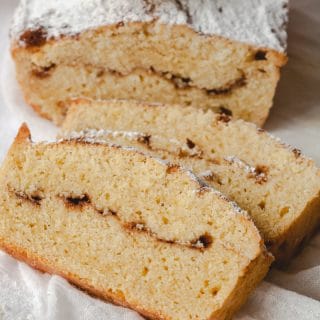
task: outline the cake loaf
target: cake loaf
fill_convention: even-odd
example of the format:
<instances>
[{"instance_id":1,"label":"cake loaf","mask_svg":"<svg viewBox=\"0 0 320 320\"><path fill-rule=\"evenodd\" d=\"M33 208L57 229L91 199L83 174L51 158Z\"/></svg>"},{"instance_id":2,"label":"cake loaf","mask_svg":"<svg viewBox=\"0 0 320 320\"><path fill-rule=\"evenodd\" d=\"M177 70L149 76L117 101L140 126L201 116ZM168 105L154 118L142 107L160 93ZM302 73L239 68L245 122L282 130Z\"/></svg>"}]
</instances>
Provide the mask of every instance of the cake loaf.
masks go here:
<instances>
[{"instance_id":1,"label":"cake loaf","mask_svg":"<svg viewBox=\"0 0 320 320\"><path fill-rule=\"evenodd\" d=\"M12 53L16 66L17 76L26 100L39 114L60 124L66 113L68 105L64 102L69 98L82 96L99 99L132 99L151 102L172 103L231 113L235 116L262 125L267 117L274 95L279 76L279 69L286 61L286 26L288 10L288 0L223 0L207 0L203 1L185 0L134 0L102 1L98 0L78 1L29 0L21 2L15 14L11 31Z\"/></svg>"},{"instance_id":2,"label":"cake loaf","mask_svg":"<svg viewBox=\"0 0 320 320\"><path fill-rule=\"evenodd\" d=\"M73 102L62 128L65 135L70 135L74 131L80 131L88 129L106 129L112 132L100 131L100 137L127 145L135 145L141 149L175 163L181 164L189 168L210 185L221 191L249 212L265 240L268 248L276 257L278 264L285 264L305 243L319 224L320 216L320 172L313 162L301 155L300 151L285 145L267 133L251 124L240 120L232 120L229 116L216 114L210 111L204 111L191 107L181 108L177 106L152 105L123 101L94 101L79 99Z\"/></svg>"},{"instance_id":3,"label":"cake loaf","mask_svg":"<svg viewBox=\"0 0 320 320\"><path fill-rule=\"evenodd\" d=\"M217 191L201 182L190 172L177 165L172 165L138 152L131 148L124 148L94 139L77 139L63 140L56 143L31 143L29 129L23 125L0 171L0 247L14 256L41 270L61 275L73 283L93 294L122 305L132 308L151 319L229 319L246 299L248 295L267 272L273 257L267 252L257 229L247 214Z\"/></svg>"}]
</instances>

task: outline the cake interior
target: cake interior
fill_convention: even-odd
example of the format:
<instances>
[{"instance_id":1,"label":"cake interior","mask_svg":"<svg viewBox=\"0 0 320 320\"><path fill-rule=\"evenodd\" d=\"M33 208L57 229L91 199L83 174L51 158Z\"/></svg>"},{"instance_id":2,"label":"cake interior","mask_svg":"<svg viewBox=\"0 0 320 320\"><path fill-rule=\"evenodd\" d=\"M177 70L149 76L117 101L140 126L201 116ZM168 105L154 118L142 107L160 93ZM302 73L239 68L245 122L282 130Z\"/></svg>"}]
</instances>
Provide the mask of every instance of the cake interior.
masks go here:
<instances>
[{"instance_id":1,"label":"cake interior","mask_svg":"<svg viewBox=\"0 0 320 320\"><path fill-rule=\"evenodd\" d=\"M255 284L266 273L271 260L261 249L261 240L254 225L242 213L213 190L202 186L186 172L176 167L172 167L133 151L85 141L65 141L58 144L44 144L16 143L1 170L0 244L5 250L43 270L60 274L76 284L107 299L129 306L150 317L168 319L209 319L216 311L218 315L230 294L243 294L238 298L234 298L234 304L222 312L228 312L238 307ZM239 286L239 279L247 276L245 270L252 267L254 271L245 287Z\"/></svg>"},{"instance_id":2,"label":"cake interior","mask_svg":"<svg viewBox=\"0 0 320 320\"><path fill-rule=\"evenodd\" d=\"M288 148L266 133L252 125L241 121L231 121L227 115L216 115L211 112L203 112L190 108L181 109L177 106L144 105L133 102L111 101L95 102L81 99L74 102L62 130L66 134L87 129L108 129L104 138L127 145L132 145L168 160L182 164L191 169L206 182L226 194L249 212L264 237L267 245L277 258L287 260L311 236L319 221L319 207L320 173L312 161L302 156L299 150ZM121 137L118 132L122 130L130 132ZM138 131L138 137L133 137L131 131Z\"/></svg>"}]
</instances>

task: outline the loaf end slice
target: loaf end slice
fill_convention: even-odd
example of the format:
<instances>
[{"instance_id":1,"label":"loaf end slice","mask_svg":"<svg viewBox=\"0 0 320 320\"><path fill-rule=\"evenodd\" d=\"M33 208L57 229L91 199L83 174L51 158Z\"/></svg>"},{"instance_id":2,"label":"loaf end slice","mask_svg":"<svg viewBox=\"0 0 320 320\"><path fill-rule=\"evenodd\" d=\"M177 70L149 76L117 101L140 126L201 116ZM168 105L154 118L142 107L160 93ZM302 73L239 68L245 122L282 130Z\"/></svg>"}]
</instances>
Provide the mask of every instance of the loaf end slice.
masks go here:
<instances>
[{"instance_id":1,"label":"loaf end slice","mask_svg":"<svg viewBox=\"0 0 320 320\"><path fill-rule=\"evenodd\" d=\"M54 1L44 4L39 0L33 0L21 3L14 17L12 29L12 54L17 68L17 77L27 101L41 115L61 125L67 111L69 98L82 96L97 99L134 99L142 101L176 104L218 111L228 109L234 116L262 125L266 119L273 102L273 98L280 75L280 69L286 62L286 24L288 16L288 0L247 1L243 4L236 1L204 1L199 4L192 0L181 2L172 0L160 1L147 1L139 0L134 4L128 0L105 2L100 1L62 4ZM259 11L259 19L255 18Z\"/></svg>"}]
</instances>

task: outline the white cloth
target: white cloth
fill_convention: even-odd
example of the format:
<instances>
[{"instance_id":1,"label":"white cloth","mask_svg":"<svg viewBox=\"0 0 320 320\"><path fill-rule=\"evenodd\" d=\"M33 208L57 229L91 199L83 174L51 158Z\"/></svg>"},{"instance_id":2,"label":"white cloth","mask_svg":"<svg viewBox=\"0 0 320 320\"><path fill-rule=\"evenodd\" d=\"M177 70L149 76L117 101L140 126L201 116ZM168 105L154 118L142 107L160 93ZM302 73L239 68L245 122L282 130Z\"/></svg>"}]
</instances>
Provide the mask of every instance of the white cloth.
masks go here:
<instances>
[{"instance_id":1,"label":"white cloth","mask_svg":"<svg viewBox=\"0 0 320 320\"><path fill-rule=\"evenodd\" d=\"M318 29L320 29L320 0L292 0L289 29L289 63L283 71L274 106L266 128L286 141L300 148L320 165L320 40ZM142 318L128 309L117 307L93 298L73 287L60 277L42 274L15 260L4 253L0 252L0 320L103 320L137 320ZM285 271L273 269L264 281L251 296L246 304L235 317L236 320L320 320L320 234L319 232ZM27 121L35 139L52 139L58 130L49 122L38 117L23 101L15 80L13 66L8 53L8 25L14 7L18 1L1 0L0 5L0 86L0 162L3 158L14 137L21 122Z\"/></svg>"}]
</instances>

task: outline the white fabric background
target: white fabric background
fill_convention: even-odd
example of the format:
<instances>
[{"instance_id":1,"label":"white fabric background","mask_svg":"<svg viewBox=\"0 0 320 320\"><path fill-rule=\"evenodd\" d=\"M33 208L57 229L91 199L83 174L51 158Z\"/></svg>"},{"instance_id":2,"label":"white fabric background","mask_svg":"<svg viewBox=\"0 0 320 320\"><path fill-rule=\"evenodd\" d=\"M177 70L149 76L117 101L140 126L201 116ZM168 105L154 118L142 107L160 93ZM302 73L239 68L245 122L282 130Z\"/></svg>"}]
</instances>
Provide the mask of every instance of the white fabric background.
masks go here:
<instances>
[{"instance_id":1,"label":"white fabric background","mask_svg":"<svg viewBox=\"0 0 320 320\"><path fill-rule=\"evenodd\" d=\"M291 0L289 32L289 62L283 71L274 106L266 128L286 141L302 149L304 153L314 158L320 166L320 0ZM136 313L92 298L74 288L61 278L40 273L0 252L0 320L65 320L89 320L93 319L128 320L142 319ZM320 233L319 232L285 271L271 270L266 279L251 296L248 302L236 316L235 320L320 320ZM35 139L53 139L57 130L51 123L36 116L30 108L25 105L15 81L13 65L8 52L8 27L10 18L17 1L1 0L0 5L0 162L3 158L21 122L26 121L29 125Z\"/></svg>"}]
</instances>

